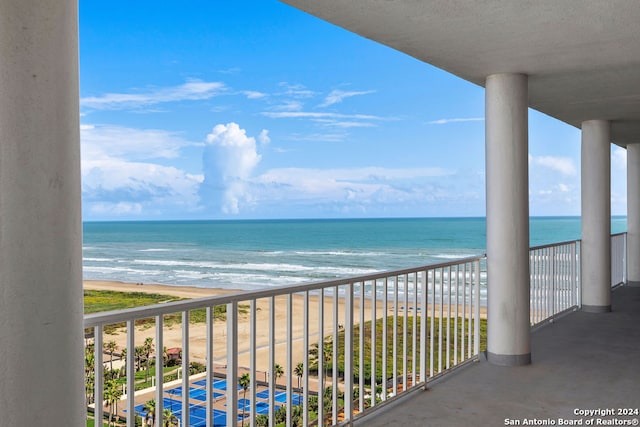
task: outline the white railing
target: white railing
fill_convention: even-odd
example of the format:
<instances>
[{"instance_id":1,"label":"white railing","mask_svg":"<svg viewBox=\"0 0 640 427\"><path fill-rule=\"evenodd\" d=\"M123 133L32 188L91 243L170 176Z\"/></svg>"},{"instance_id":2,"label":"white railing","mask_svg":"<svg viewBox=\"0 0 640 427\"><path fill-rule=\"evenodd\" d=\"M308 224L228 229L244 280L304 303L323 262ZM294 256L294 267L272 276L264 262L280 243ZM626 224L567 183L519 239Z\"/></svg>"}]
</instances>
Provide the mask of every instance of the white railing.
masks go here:
<instances>
[{"instance_id":1,"label":"white railing","mask_svg":"<svg viewBox=\"0 0 640 427\"><path fill-rule=\"evenodd\" d=\"M530 321L532 326L536 326L569 310L577 309L580 305L580 241L571 241L535 247L530 249Z\"/></svg>"},{"instance_id":2,"label":"white railing","mask_svg":"<svg viewBox=\"0 0 640 427\"><path fill-rule=\"evenodd\" d=\"M411 390L426 387L426 382L467 361L476 360L481 349L480 327L486 314L484 305L486 278L482 256L447 263L324 282L175 302L85 316L85 327L93 331L95 349L102 349L106 339L118 338L127 352L125 398L119 404L126 412L127 426L134 426L134 414L145 402L155 399L155 424L160 425L164 409L170 409L180 420L180 425L215 425L226 419L226 426L261 425L261 415L269 416L269 425L285 421L287 426L329 424L346 423ZM182 351L182 366L187 367L193 361L204 363L205 373L188 376L186 369L181 381L165 384L162 369L157 369L154 376L157 387L135 392L136 347L150 337L153 342L156 366L164 366L161 349L178 341ZM94 351L94 384L88 392L90 403L97 421L107 412L113 410L113 391L104 392L104 373L110 365L102 351ZM247 389L237 386L243 373L250 375Z\"/></svg>"},{"instance_id":3,"label":"white railing","mask_svg":"<svg viewBox=\"0 0 640 427\"><path fill-rule=\"evenodd\" d=\"M85 316L85 327L93 332L93 349L102 349L106 339L119 338L119 351L126 349L126 383L120 409L124 406L128 426L134 426L133 413L141 413L140 406L154 398L156 425L161 425L165 408L177 415L181 426L246 425L263 425L266 415L269 425L285 422L287 426L348 423L413 390L426 387L427 382L468 361L477 360L482 344L480 330L486 318L486 257L479 256L445 263L337 280L175 302ZM580 307L580 240L530 248L531 325L535 326ZM155 365L165 366L161 350L168 344L181 347L181 363L185 368L193 362L204 363L204 373L192 375L185 369L182 379L166 383L162 369L156 369L152 387L135 392L136 347L150 338L152 342ZM86 375L95 379L86 392L96 420L102 419L106 410L125 415L113 409L113 390L105 391L104 373L110 365L103 351L91 351ZM626 233L612 235L612 285L626 281ZM248 387L239 386L247 377L241 374L248 374Z\"/></svg>"},{"instance_id":4,"label":"white railing","mask_svg":"<svg viewBox=\"0 0 640 427\"><path fill-rule=\"evenodd\" d=\"M611 236L611 285L614 287L627 283L627 233L619 233Z\"/></svg>"}]
</instances>

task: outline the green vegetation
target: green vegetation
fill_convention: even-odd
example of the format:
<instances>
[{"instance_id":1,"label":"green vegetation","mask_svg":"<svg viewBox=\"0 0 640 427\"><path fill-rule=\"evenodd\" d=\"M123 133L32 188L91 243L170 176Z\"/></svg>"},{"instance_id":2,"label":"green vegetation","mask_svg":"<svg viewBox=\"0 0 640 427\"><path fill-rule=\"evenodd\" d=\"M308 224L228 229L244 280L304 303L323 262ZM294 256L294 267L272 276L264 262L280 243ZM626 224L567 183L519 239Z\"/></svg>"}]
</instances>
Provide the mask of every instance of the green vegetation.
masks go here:
<instances>
[{"instance_id":1,"label":"green vegetation","mask_svg":"<svg viewBox=\"0 0 640 427\"><path fill-rule=\"evenodd\" d=\"M84 310L85 314L97 313L107 311L120 310L162 303L185 300L184 298L180 298L159 294L136 292L123 292L107 290L84 290ZM202 323L206 321L206 310L203 308L189 311L190 323ZM166 326L171 326L175 324L181 324L182 320L182 316L181 312L165 315L163 319ZM226 305L219 305L214 307L214 311L213 316L215 320L226 320ZM154 319L140 319L135 322L136 326L151 327L154 325ZM105 326L105 332L112 333L119 328L125 327L124 323ZM238 305L238 314L247 314L249 310L249 305Z\"/></svg>"},{"instance_id":2,"label":"green vegetation","mask_svg":"<svg viewBox=\"0 0 640 427\"><path fill-rule=\"evenodd\" d=\"M404 325L404 317L398 317L395 327L393 316L388 316L387 321L387 370L383 378L388 379L393 377L393 360L397 361L397 374L401 376L403 371ZM435 322L433 339L434 345L434 369L438 371L439 359L439 350L441 350L442 357L446 357L446 350L445 344L448 327L450 336L449 349L449 359L452 364L454 360L454 339L456 331L456 319L443 319L442 332L443 348L439 349L440 319L427 318L427 369L430 369L431 321ZM382 368L383 342L383 319L377 319L376 324L376 382L381 383L383 376ZM371 381L371 320L364 323L364 341L365 365L363 371L365 381ZM333 341L331 335L325 339L323 347L325 377L332 374L333 366ZM354 328L354 381L359 381L360 373L360 328L357 324ZM409 372L413 371L413 317L407 317L407 368ZM462 352L461 342L463 337L468 346L468 321L466 321L463 329L462 318L457 318L458 347L458 361L467 357ZM338 347L337 372L340 377L344 377L344 329L338 333ZM318 343L313 343L309 351L311 358L309 370L313 374L318 375ZM480 352L486 348L486 319L480 319ZM420 319L418 317L416 343L420 346ZM393 342L394 336L397 341L397 354L395 358L393 352ZM443 370L447 362L443 360ZM419 359L414 362L419 364Z\"/></svg>"}]
</instances>

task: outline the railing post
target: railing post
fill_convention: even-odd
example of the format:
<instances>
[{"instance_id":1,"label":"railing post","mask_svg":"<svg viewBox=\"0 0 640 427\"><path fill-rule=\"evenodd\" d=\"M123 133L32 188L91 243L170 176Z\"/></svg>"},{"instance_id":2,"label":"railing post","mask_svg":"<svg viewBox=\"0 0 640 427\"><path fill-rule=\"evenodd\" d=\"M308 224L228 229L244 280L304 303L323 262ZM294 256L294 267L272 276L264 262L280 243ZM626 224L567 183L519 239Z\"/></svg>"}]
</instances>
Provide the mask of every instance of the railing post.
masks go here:
<instances>
[{"instance_id":1,"label":"railing post","mask_svg":"<svg viewBox=\"0 0 640 427\"><path fill-rule=\"evenodd\" d=\"M474 334L474 355L478 356L480 352L480 302L481 298L480 289L481 276L480 267L480 262L478 259L475 263L476 278L475 285L475 293L477 297L477 301L475 303L475 311Z\"/></svg>"},{"instance_id":2,"label":"railing post","mask_svg":"<svg viewBox=\"0 0 640 427\"><path fill-rule=\"evenodd\" d=\"M423 382L426 388L428 374L427 373L427 324L426 320L428 315L428 301L427 297L428 285L428 271L425 269L422 275L421 292L421 298L420 305L421 309L420 328L420 381ZM386 328L386 325L382 326ZM463 338L464 336L464 330L463 332Z\"/></svg>"},{"instance_id":3,"label":"railing post","mask_svg":"<svg viewBox=\"0 0 640 427\"><path fill-rule=\"evenodd\" d=\"M551 294L550 298L551 314L550 318L552 322L555 318L556 310L556 283L555 254L555 250L553 246L549 248L550 277L551 283Z\"/></svg>"},{"instance_id":4,"label":"railing post","mask_svg":"<svg viewBox=\"0 0 640 427\"><path fill-rule=\"evenodd\" d=\"M155 405L155 423L157 427L163 426L163 421L162 421L164 409L163 403L164 381L164 357L163 350L164 346L163 341L163 315L158 315L156 318L156 382Z\"/></svg>"},{"instance_id":5,"label":"railing post","mask_svg":"<svg viewBox=\"0 0 640 427\"><path fill-rule=\"evenodd\" d=\"M345 329L344 333L345 339L345 355L352 355L344 358L345 373L344 396L344 415L345 421L351 421L353 414L353 357L354 352L353 317L353 308L354 304L353 299L354 285L351 281L347 286L345 294ZM334 414L333 424L337 424L336 414ZM334 391L337 389L337 383L332 384ZM334 337L334 343L337 342L338 337ZM334 361L338 355L334 353ZM363 352L362 347L359 352ZM360 390L360 395L364 391Z\"/></svg>"},{"instance_id":6,"label":"railing post","mask_svg":"<svg viewBox=\"0 0 640 427\"><path fill-rule=\"evenodd\" d=\"M181 359L182 383L182 388L183 392L182 397L182 425L186 426L190 425L189 420L189 395L188 391L189 389L190 369L190 353L189 328L190 316L189 310L182 311L182 355Z\"/></svg>"},{"instance_id":7,"label":"railing post","mask_svg":"<svg viewBox=\"0 0 640 427\"><path fill-rule=\"evenodd\" d=\"M214 368L213 357L213 341L214 337L213 330L214 313L215 307L209 306L206 309L206 376L205 380L206 382L205 386L206 396L206 425L209 427L213 425L213 372Z\"/></svg>"},{"instance_id":8,"label":"railing post","mask_svg":"<svg viewBox=\"0 0 640 427\"><path fill-rule=\"evenodd\" d=\"M127 320L127 359L126 364L127 381L126 385L127 393L127 427L135 427L135 404L134 400L135 388L135 368L134 364L135 350L135 338L134 334L135 324L135 320ZM111 412L115 408L110 408Z\"/></svg>"},{"instance_id":9,"label":"railing post","mask_svg":"<svg viewBox=\"0 0 640 427\"><path fill-rule=\"evenodd\" d=\"M104 366L103 363L103 329L102 325L99 325L94 328L94 351L95 353L94 360L94 419L96 425L101 425L103 421L103 400L104 385L103 378L104 380L103 371Z\"/></svg>"},{"instance_id":10,"label":"railing post","mask_svg":"<svg viewBox=\"0 0 640 427\"><path fill-rule=\"evenodd\" d=\"M237 302L227 303L226 315L227 327L227 367L226 371L227 377L227 427L237 427L238 404L238 395L237 391L238 379L238 331Z\"/></svg>"}]
</instances>

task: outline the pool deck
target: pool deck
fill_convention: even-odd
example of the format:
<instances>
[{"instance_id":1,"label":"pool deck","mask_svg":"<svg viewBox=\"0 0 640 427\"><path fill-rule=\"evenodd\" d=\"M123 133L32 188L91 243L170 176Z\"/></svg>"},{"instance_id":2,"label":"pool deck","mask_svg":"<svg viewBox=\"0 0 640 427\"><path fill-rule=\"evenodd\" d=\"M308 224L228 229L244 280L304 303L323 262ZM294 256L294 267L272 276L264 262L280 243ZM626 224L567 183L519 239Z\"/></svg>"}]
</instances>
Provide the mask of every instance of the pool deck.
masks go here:
<instances>
[{"instance_id":1,"label":"pool deck","mask_svg":"<svg viewBox=\"0 0 640 427\"><path fill-rule=\"evenodd\" d=\"M583 420L583 426L592 418L596 426L598 416L575 415L575 410L624 409L640 410L640 287L622 286L612 292L612 312L599 314L574 312L532 333L532 365L520 367L499 367L482 360L445 377L425 391L420 391L359 421L355 425L371 427L406 426L484 426L527 425L523 420L553 420L559 426L558 419ZM603 418L626 420L640 419L638 415Z\"/></svg>"}]
</instances>

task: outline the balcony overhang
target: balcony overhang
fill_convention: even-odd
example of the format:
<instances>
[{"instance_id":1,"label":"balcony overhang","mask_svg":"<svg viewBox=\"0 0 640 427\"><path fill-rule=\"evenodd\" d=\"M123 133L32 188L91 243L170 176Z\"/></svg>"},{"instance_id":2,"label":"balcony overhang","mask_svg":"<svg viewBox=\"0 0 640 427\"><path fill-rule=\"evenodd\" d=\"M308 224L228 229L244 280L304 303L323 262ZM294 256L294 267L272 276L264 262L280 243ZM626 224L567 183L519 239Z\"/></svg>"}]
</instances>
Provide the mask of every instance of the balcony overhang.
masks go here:
<instances>
[{"instance_id":1,"label":"balcony overhang","mask_svg":"<svg viewBox=\"0 0 640 427\"><path fill-rule=\"evenodd\" d=\"M577 127L584 121L598 119L611 121L611 138L620 146L640 142L640 14L640 5L632 0L605 2L598 0L538 1L534 2L493 0L479 2L426 0L363 0L357 1L335 0L280 0L322 19L421 60L481 86L488 75L500 73L523 73L529 75L529 103L532 108Z\"/></svg>"}]
</instances>

